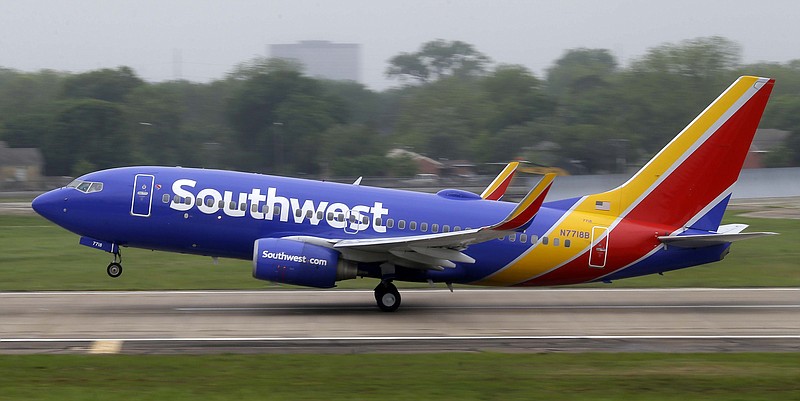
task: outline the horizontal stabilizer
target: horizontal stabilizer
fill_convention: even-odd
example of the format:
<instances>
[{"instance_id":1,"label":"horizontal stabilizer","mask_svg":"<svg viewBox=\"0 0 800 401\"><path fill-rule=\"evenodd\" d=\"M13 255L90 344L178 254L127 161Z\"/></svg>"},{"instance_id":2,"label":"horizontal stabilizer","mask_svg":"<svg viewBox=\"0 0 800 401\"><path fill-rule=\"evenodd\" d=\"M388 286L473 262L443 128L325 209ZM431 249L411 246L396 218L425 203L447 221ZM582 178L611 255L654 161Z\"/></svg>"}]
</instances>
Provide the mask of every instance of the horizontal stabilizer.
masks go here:
<instances>
[{"instance_id":1,"label":"horizontal stabilizer","mask_svg":"<svg viewBox=\"0 0 800 401\"><path fill-rule=\"evenodd\" d=\"M713 234L688 235L674 236L659 236L658 239L667 246L674 246L684 248L698 248L714 246L749 239L766 236L779 235L773 232L751 232L749 233L729 233L721 234L717 233Z\"/></svg>"}]
</instances>

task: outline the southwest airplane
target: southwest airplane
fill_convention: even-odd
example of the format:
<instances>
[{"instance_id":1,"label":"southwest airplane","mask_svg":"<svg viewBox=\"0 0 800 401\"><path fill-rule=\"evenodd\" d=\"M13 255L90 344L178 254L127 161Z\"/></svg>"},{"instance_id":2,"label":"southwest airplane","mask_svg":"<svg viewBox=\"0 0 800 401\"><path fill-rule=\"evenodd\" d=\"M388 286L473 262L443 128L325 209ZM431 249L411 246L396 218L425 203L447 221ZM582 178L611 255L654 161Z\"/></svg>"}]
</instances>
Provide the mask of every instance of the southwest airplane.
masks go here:
<instances>
[{"instance_id":1,"label":"southwest airplane","mask_svg":"<svg viewBox=\"0 0 800 401\"><path fill-rule=\"evenodd\" d=\"M369 276L381 280L374 292L379 309L394 312L402 301L393 281L444 283L452 290L452 283L494 286L549 286L614 280L663 272L718 261L725 257L732 242L775 233L743 233L746 224L719 225L774 84L773 79L744 76L737 80L627 182L608 192L549 202L543 201L555 177L547 175L517 204L500 201L517 166L512 162L481 195L450 189L430 194L362 186L298 179L237 172L174 167L123 167L86 174L65 187L39 195L31 205L40 215L81 236L79 243L114 254L106 272L113 277L121 275L121 246L251 260L255 279L321 288L335 287L337 281Z\"/></svg>"}]
</instances>

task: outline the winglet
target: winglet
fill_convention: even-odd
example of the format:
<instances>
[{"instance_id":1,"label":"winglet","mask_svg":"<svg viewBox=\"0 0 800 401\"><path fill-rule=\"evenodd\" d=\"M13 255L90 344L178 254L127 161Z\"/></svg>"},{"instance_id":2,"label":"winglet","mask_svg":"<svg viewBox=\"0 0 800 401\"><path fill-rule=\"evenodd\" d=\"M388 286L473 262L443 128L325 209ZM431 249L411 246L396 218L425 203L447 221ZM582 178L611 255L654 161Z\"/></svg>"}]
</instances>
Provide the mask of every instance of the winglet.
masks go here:
<instances>
[{"instance_id":1,"label":"winglet","mask_svg":"<svg viewBox=\"0 0 800 401\"><path fill-rule=\"evenodd\" d=\"M519 164L520 163L515 161L509 163L491 183L487 187L480 196L486 200L499 200L505 193L510 183Z\"/></svg>"},{"instance_id":2,"label":"winglet","mask_svg":"<svg viewBox=\"0 0 800 401\"><path fill-rule=\"evenodd\" d=\"M552 173L547 173L540 181L525 197L509 215L502 221L488 228L493 230L510 231L516 230L526 226L535 216L541 207L548 192L551 187L556 174Z\"/></svg>"}]
</instances>

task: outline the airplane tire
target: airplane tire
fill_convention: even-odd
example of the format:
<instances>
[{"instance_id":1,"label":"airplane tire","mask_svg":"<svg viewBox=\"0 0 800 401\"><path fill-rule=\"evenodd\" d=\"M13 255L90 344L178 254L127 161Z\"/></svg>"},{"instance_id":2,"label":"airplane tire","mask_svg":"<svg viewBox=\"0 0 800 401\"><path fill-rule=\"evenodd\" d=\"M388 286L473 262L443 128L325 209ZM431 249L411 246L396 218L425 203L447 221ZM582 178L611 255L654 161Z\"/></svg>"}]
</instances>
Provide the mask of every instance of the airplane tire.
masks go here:
<instances>
[{"instance_id":1,"label":"airplane tire","mask_svg":"<svg viewBox=\"0 0 800 401\"><path fill-rule=\"evenodd\" d=\"M375 297L378 307L385 312L394 312L399 308L401 301L401 297L399 292L395 286L391 283L380 283L375 289Z\"/></svg>"},{"instance_id":2,"label":"airplane tire","mask_svg":"<svg viewBox=\"0 0 800 401\"><path fill-rule=\"evenodd\" d=\"M123 270L121 264L120 264L116 262L113 262L108 265L107 269L107 273L110 277L115 278L119 277L122 273Z\"/></svg>"}]
</instances>

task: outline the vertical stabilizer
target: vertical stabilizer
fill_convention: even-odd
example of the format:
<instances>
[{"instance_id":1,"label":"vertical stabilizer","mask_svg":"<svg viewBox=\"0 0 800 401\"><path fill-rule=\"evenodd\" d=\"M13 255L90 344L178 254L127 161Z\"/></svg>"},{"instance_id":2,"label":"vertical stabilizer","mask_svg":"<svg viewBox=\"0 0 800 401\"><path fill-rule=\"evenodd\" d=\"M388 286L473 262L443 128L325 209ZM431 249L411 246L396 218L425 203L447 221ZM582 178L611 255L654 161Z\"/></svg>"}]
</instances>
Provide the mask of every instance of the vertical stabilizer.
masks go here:
<instances>
[{"instance_id":1,"label":"vertical stabilizer","mask_svg":"<svg viewBox=\"0 0 800 401\"><path fill-rule=\"evenodd\" d=\"M674 227L689 227L711 231L718 227L731 193L732 188L738 177L774 84L773 79L745 76L738 79L628 181L619 187L608 192L589 196L589 208L604 209L619 216Z\"/></svg>"}]
</instances>

